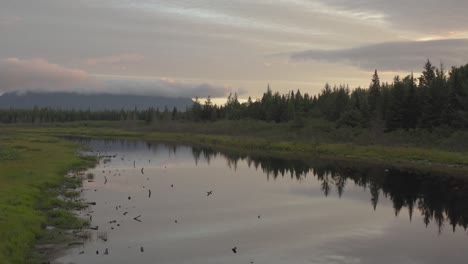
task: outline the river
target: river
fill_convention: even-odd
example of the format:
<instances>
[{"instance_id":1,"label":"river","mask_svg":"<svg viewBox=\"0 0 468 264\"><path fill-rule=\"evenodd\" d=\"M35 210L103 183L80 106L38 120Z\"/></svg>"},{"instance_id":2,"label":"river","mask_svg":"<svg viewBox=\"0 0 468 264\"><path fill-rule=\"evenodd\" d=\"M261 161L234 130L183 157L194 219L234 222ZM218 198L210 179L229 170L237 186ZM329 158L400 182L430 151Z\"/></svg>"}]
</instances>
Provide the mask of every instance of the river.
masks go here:
<instances>
[{"instance_id":1,"label":"river","mask_svg":"<svg viewBox=\"0 0 468 264\"><path fill-rule=\"evenodd\" d=\"M82 197L87 201L96 203L80 213L83 218L92 218L91 225L99 228L90 232L91 238L83 246L73 247L52 263L248 263L298 263L466 263L468 238L465 228L468 220L468 184L462 180L401 171L392 168L372 167L348 167L329 162L290 160L259 156L253 157L198 147L129 141L86 140L93 154L107 156L96 167L87 171L95 177L84 181Z\"/></svg>"}]
</instances>

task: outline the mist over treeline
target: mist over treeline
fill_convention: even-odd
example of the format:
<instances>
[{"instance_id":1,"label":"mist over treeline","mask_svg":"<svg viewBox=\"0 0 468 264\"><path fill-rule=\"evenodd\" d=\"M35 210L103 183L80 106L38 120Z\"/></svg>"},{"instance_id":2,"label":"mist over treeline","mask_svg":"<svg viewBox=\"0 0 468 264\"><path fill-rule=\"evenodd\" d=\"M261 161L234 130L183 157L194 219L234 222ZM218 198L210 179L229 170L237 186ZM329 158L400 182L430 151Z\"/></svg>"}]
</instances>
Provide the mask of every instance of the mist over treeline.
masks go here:
<instances>
[{"instance_id":1,"label":"mist over treeline","mask_svg":"<svg viewBox=\"0 0 468 264\"><path fill-rule=\"evenodd\" d=\"M324 119L334 122L339 127L381 128L386 131L401 129L409 129L422 128L430 130L437 127L463 128L468 127L468 64L460 67L453 67L449 70L445 70L442 64L437 68L428 60L421 75L416 77L412 74L403 77L395 76L392 82L380 82L377 69L372 76L369 87L350 89L347 85L331 86L327 83L318 95L304 94L299 90L282 94L273 91L269 86L260 99L254 100L250 97L243 103L239 102L237 94L230 94L225 105L214 105L209 97L202 103L197 97L193 105L184 109L173 107L124 110L102 110L98 111L84 110L63 110L37 107L29 110L22 110L12 109L0 110L0 122L9 123L29 122L33 123L50 122L61 122L85 120L140 120L150 123L181 120L200 122L214 122L218 120L228 120L251 119L278 123L291 122L292 126L301 129L307 119Z\"/></svg>"}]
</instances>

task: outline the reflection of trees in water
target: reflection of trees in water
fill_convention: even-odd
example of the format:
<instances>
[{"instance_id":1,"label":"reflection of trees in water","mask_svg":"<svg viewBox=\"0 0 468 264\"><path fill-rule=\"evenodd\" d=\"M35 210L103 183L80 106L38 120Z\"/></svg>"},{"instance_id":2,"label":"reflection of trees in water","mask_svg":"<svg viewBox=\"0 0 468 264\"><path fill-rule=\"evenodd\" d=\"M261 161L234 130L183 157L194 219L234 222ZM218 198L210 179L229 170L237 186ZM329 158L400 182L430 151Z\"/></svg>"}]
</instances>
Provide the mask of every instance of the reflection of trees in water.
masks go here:
<instances>
[{"instance_id":1,"label":"reflection of trees in water","mask_svg":"<svg viewBox=\"0 0 468 264\"><path fill-rule=\"evenodd\" d=\"M310 161L310 164L299 160L291 160L269 157L251 156L235 153L222 153L221 155L226 159L229 168L236 170L239 161L245 161L248 166L260 169L265 173L268 179L289 176L293 179L302 180L309 176L315 177L320 183L323 194L327 196L335 190L340 198L343 194L346 186L351 182L369 191L371 204L375 211L379 200L379 196L383 195L392 201L395 215L399 215L402 209L406 208L411 222L415 208L419 210L427 227L433 221L438 227L440 233L443 229L445 224L451 225L454 232L457 226L461 226L466 230L468 223L468 184L465 180L406 171L386 170L380 167L369 167L345 166L317 161ZM207 162L221 153L210 148L199 148L195 147L191 150L197 163L202 155Z\"/></svg>"},{"instance_id":2,"label":"reflection of trees in water","mask_svg":"<svg viewBox=\"0 0 468 264\"><path fill-rule=\"evenodd\" d=\"M202 159L208 163L218 156L222 156L226 159L228 168L236 170L240 161L245 161L248 166L260 169L266 174L268 180L288 176L299 181L305 180L307 176L316 178L320 183L323 194L327 196L336 190L339 197L343 195L346 186L353 183L369 191L371 197L370 201L373 208L376 209L381 194L392 201L396 217L406 207L411 221L415 209L419 210L427 227L431 222L437 224L440 233L446 224L450 225L454 232L458 225L466 230L468 223L468 184L464 180L405 171L392 170L388 171L378 167L359 167L354 164L344 167L342 163L337 163L312 160L308 162L260 156L249 156L237 153L224 153L208 148L192 147L192 153L196 163ZM142 141L120 140L92 140L84 138L67 138L90 144L116 144L124 148L146 148L155 152L158 148L162 147L168 150L170 154L176 154L179 144L160 144L146 143Z\"/></svg>"}]
</instances>

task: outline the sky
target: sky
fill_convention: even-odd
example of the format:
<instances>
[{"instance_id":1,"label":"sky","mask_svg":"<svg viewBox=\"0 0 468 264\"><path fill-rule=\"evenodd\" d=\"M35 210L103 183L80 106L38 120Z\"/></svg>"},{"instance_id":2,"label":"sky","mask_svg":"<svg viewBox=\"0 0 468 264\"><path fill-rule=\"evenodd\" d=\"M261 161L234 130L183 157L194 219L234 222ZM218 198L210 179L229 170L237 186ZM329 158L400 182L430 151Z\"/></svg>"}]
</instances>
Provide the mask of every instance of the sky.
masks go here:
<instances>
[{"instance_id":1,"label":"sky","mask_svg":"<svg viewBox=\"0 0 468 264\"><path fill-rule=\"evenodd\" d=\"M373 70L378 68L382 81L391 81L395 74L405 75L411 72L419 73L427 58L437 65L443 63L446 68L468 64L468 1L463 0L253 0L13 0L0 0L0 93L12 91L49 91L104 92L128 94L224 98L230 93L238 93L240 98L260 98L269 83L274 91L286 92L299 89L310 94L318 94L327 82L331 84L368 87Z\"/></svg>"}]
</instances>

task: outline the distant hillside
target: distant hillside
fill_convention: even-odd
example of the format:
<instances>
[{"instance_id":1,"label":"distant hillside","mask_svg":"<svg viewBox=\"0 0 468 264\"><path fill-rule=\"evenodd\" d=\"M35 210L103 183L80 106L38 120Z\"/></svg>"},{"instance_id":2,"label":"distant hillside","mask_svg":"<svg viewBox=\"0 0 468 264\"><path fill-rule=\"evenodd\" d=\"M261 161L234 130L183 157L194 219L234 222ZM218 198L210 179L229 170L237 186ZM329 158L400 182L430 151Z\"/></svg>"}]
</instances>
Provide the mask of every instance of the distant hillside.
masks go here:
<instances>
[{"instance_id":1,"label":"distant hillside","mask_svg":"<svg viewBox=\"0 0 468 264\"><path fill-rule=\"evenodd\" d=\"M45 107L57 109L71 109L84 110L88 109L95 110L106 110L132 109L136 107L139 109L145 109L151 107L158 107L162 110L166 106L170 109L176 107L180 110L185 110L187 106L191 106L194 102L189 98L174 98L155 96L126 95L104 94L83 94L59 92L43 93L38 93L30 92L21 95L15 92L0 95L0 109L12 108L21 109L31 109L36 106L40 108Z\"/></svg>"}]
</instances>

